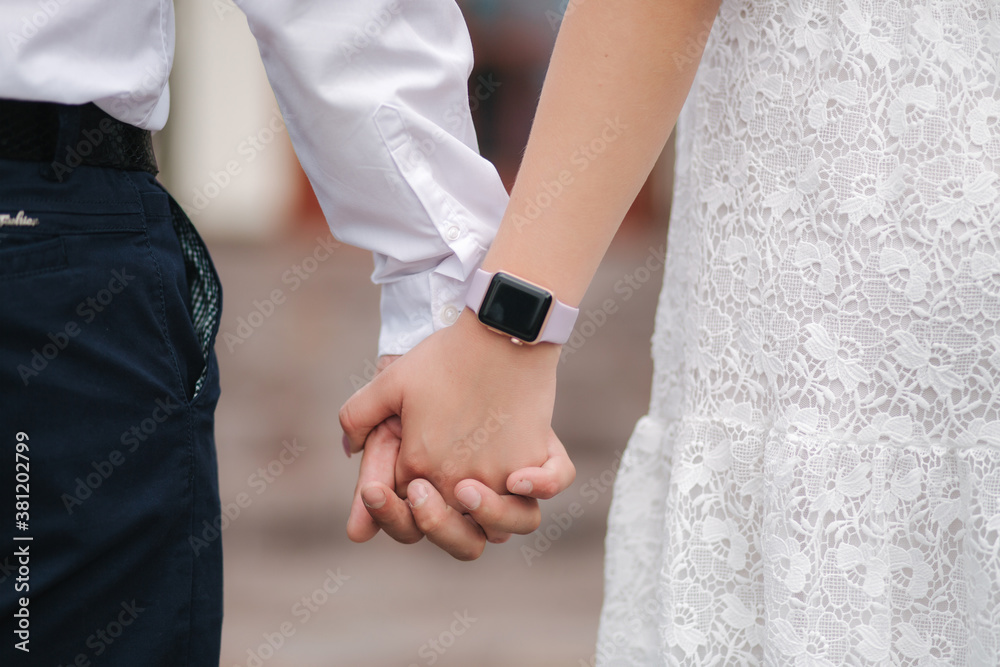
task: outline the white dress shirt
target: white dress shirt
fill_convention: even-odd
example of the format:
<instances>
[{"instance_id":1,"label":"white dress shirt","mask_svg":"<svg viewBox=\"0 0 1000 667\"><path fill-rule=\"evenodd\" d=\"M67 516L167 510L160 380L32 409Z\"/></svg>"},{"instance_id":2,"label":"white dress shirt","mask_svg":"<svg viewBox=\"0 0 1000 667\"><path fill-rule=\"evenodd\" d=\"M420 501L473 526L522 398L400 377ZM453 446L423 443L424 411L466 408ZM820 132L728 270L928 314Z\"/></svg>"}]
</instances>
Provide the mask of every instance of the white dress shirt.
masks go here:
<instances>
[{"instance_id":1,"label":"white dress shirt","mask_svg":"<svg viewBox=\"0 0 1000 667\"><path fill-rule=\"evenodd\" d=\"M472 65L472 49L463 16L453 0L235 0L245 12L300 161L313 186L334 235L347 243L371 250L376 260L372 279L383 286L379 354L402 354L434 331L454 322L461 310L466 285L493 238L508 199L494 166L479 155L467 98L467 81ZM0 98L81 104L91 101L119 120L154 131L165 125L169 104L168 77L173 58L174 28L172 0L3 0L0 17Z\"/></svg>"}]
</instances>

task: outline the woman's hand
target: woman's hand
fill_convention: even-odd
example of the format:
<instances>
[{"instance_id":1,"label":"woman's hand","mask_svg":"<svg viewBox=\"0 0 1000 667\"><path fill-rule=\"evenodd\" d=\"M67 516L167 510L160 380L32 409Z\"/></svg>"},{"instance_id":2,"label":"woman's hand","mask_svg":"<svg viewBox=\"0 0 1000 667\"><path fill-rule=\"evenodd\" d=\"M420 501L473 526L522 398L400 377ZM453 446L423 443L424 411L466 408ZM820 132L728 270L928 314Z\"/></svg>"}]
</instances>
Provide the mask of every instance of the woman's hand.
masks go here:
<instances>
[{"instance_id":1,"label":"woman's hand","mask_svg":"<svg viewBox=\"0 0 1000 667\"><path fill-rule=\"evenodd\" d=\"M462 479L476 479L500 494L506 491L506 478L517 469L542 466L556 437L551 427L559 349L556 345L519 346L484 328L467 309L454 326L438 331L380 373L341 407L340 420L351 451L361 451L371 430L395 414L401 419L401 443L395 469L395 492L407 498L409 483L418 478L428 479L439 489L449 506L459 507L453 490Z\"/></svg>"}]
</instances>

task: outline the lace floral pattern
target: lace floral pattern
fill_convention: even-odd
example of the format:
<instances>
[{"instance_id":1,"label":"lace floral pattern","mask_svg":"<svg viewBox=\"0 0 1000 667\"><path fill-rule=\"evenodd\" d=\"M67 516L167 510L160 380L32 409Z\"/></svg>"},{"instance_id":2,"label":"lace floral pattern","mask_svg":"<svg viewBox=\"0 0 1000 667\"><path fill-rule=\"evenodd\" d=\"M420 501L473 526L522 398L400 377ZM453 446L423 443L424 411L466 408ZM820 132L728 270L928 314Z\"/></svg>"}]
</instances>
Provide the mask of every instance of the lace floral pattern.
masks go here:
<instances>
[{"instance_id":1,"label":"lace floral pattern","mask_svg":"<svg viewBox=\"0 0 1000 667\"><path fill-rule=\"evenodd\" d=\"M667 268L653 343L655 370L650 414L638 423L619 473L607 536L606 593L598 644L598 664L610 666L673 665L1000 665L1000 4L982 1L724 0L678 128L678 159Z\"/></svg>"}]
</instances>

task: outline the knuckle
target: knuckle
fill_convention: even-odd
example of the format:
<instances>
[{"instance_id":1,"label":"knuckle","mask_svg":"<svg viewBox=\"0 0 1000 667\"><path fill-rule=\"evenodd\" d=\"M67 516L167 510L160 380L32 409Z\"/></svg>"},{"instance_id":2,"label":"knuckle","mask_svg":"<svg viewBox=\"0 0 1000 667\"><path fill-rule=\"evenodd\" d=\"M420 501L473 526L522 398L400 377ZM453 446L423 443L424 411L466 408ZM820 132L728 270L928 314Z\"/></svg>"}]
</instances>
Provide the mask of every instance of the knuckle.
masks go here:
<instances>
[{"instance_id":1,"label":"knuckle","mask_svg":"<svg viewBox=\"0 0 1000 667\"><path fill-rule=\"evenodd\" d=\"M463 506L459 511L470 516L473 520L481 526L491 526L497 523L501 516L501 512L496 506L496 500L487 494L483 496L479 507L474 510L469 510Z\"/></svg>"},{"instance_id":2,"label":"knuckle","mask_svg":"<svg viewBox=\"0 0 1000 667\"><path fill-rule=\"evenodd\" d=\"M397 480L394 487L395 494L399 497L404 500L407 498L407 491L409 483L412 479L401 478L397 473Z\"/></svg>"},{"instance_id":3,"label":"knuckle","mask_svg":"<svg viewBox=\"0 0 1000 667\"><path fill-rule=\"evenodd\" d=\"M448 473L441 470L435 470L428 472L424 478L431 482L432 485L438 489L452 489L460 480L455 479L453 475L449 475Z\"/></svg>"},{"instance_id":4,"label":"knuckle","mask_svg":"<svg viewBox=\"0 0 1000 667\"><path fill-rule=\"evenodd\" d=\"M548 478L537 481L535 486L533 496L540 499L547 500L558 494L559 486L555 480Z\"/></svg>"},{"instance_id":5,"label":"knuckle","mask_svg":"<svg viewBox=\"0 0 1000 667\"><path fill-rule=\"evenodd\" d=\"M458 472L458 466L453 459L447 459L442 462L440 469L436 474L451 477L455 476Z\"/></svg>"},{"instance_id":6,"label":"knuckle","mask_svg":"<svg viewBox=\"0 0 1000 667\"><path fill-rule=\"evenodd\" d=\"M345 433L350 434L354 433L356 430L356 423L353 414L353 410L349 401L341 407L338 414L341 427Z\"/></svg>"},{"instance_id":7,"label":"knuckle","mask_svg":"<svg viewBox=\"0 0 1000 667\"><path fill-rule=\"evenodd\" d=\"M415 533L400 535L399 537L395 537L396 541L408 545L415 544L423 539L423 535L419 533L413 532Z\"/></svg>"},{"instance_id":8,"label":"knuckle","mask_svg":"<svg viewBox=\"0 0 1000 667\"><path fill-rule=\"evenodd\" d=\"M452 556L459 561L467 562L477 560L483 554L485 547L485 539L476 541L473 545L468 545L458 548L451 552Z\"/></svg>"},{"instance_id":9,"label":"knuckle","mask_svg":"<svg viewBox=\"0 0 1000 667\"><path fill-rule=\"evenodd\" d=\"M442 512L436 511L429 512L414 512L414 519L420 531L425 534L432 534L437 532L444 526L445 516Z\"/></svg>"},{"instance_id":10,"label":"knuckle","mask_svg":"<svg viewBox=\"0 0 1000 667\"><path fill-rule=\"evenodd\" d=\"M533 532L539 528L541 523L541 509L536 505L532 510L525 524L528 533Z\"/></svg>"},{"instance_id":11,"label":"knuckle","mask_svg":"<svg viewBox=\"0 0 1000 667\"><path fill-rule=\"evenodd\" d=\"M570 485L575 481L577 473L576 468L572 461L568 461L568 465L566 487Z\"/></svg>"},{"instance_id":12,"label":"knuckle","mask_svg":"<svg viewBox=\"0 0 1000 667\"><path fill-rule=\"evenodd\" d=\"M376 425L370 432L368 438L370 440L378 438L384 438L387 433L388 433L388 429L384 422L383 422Z\"/></svg>"},{"instance_id":13,"label":"knuckle","mask_svg":"<svg viewBox=\"0 0 1000 667\"><path fill-rule=\"evenodd\" d=\"M397 485L398 487L402 480L408 482L421 476L420 471L421 467L419 462L408 456L400 455L397 461L396 469Z\"/></svg>"},{"instance_id":14,"label":"knuckle","mask_svg":"<svg viewBox=\"0 0 1000 667\"><path fill-rule=\"evenodd\" d=\"M522 535L527 535L532 533L540 527L541 523L541 513L540 509L537 505L528 512L528 513L515 527L512 532Z\"/></svg>"}]
</instances>

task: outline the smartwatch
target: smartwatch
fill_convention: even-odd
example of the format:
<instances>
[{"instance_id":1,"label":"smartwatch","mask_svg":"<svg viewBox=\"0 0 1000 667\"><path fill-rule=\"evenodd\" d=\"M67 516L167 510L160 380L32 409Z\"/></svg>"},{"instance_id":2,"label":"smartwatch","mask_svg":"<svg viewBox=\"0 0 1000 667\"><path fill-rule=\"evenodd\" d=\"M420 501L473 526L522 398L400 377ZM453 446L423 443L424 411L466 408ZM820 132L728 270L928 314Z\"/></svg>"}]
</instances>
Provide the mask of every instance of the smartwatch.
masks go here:
<instances>
[{"instance_id":1,"label":"smartwatch","mask_svg":"<svg viewBox=\"0 0 1000 667\"><path fill-rule=\"evenodd\" d=\"M560 301L547 289L505 272L491 273L478 268L472 279L466 298L466 304L487 328L507 336L516 344L552 343L563 344L567 342L572 332L579 310Z\"/></svg>"}]
</instances>

